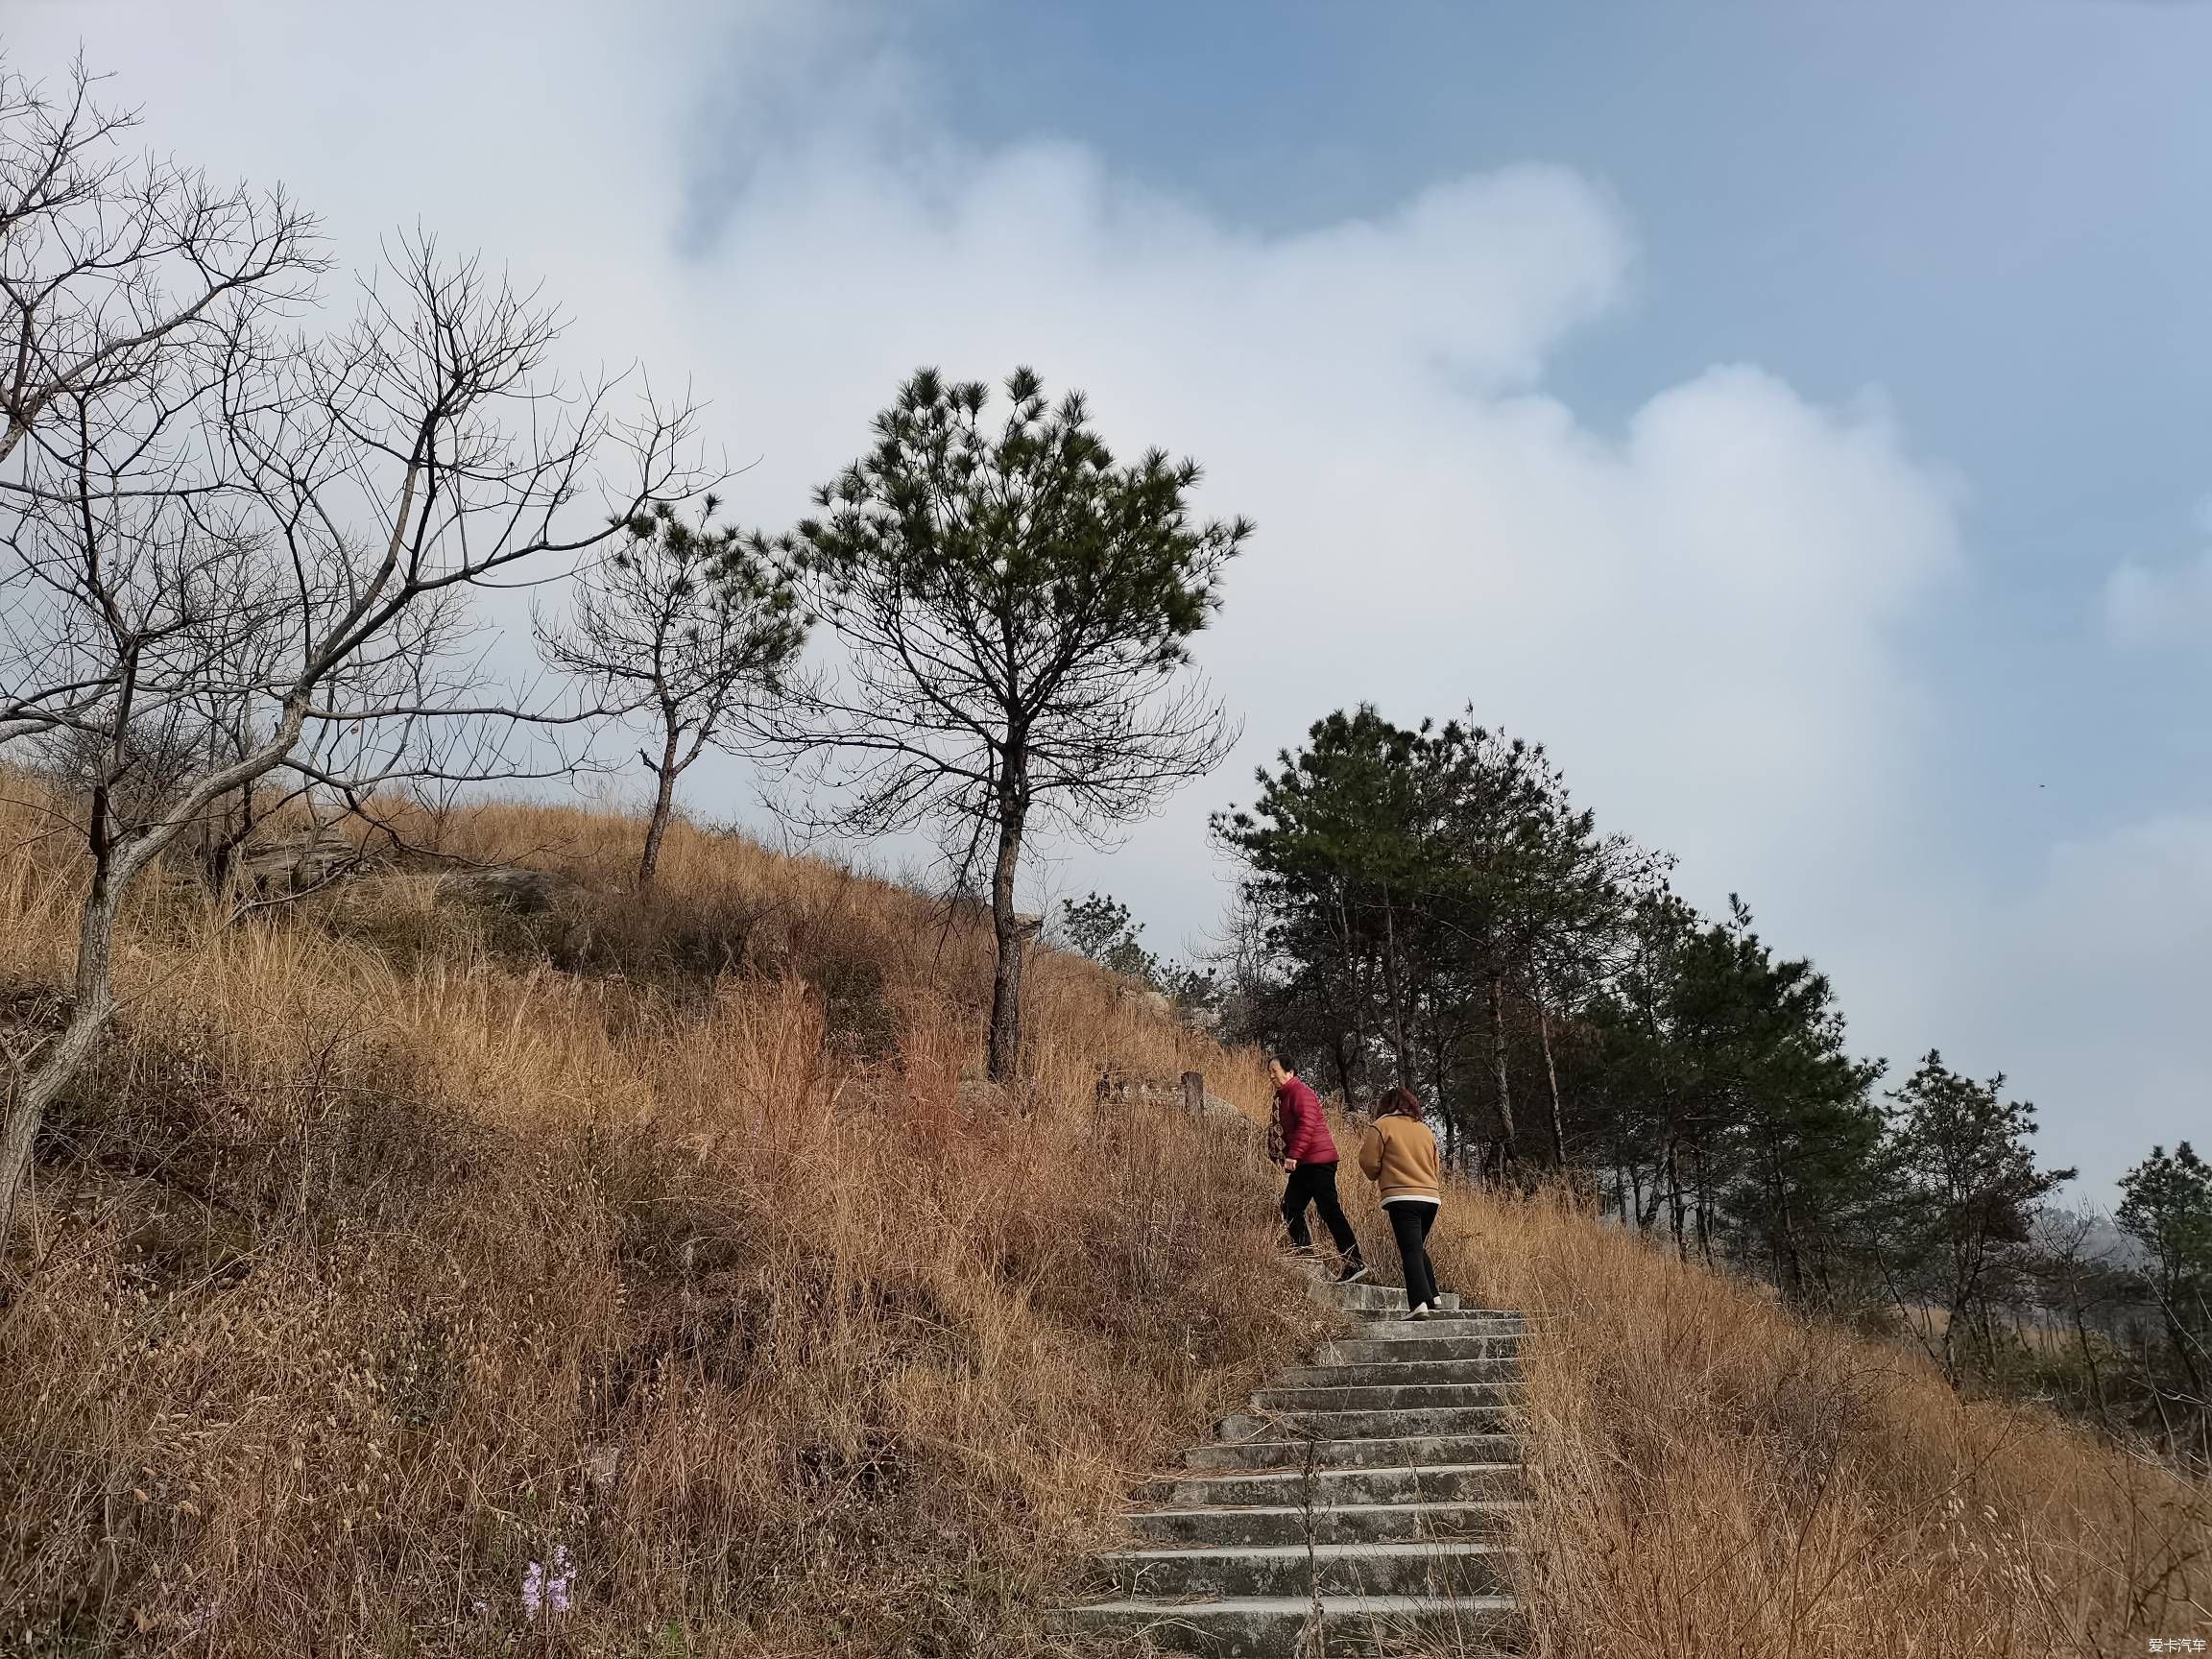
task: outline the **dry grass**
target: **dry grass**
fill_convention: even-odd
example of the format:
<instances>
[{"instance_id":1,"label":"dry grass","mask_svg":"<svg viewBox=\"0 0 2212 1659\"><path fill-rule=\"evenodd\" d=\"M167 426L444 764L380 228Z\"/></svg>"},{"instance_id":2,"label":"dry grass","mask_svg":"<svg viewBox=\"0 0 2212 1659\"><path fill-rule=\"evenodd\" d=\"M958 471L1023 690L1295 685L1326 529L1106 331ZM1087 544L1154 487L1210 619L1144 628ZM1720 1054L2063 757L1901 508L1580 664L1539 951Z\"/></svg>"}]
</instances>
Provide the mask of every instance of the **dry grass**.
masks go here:
<instances>
[{"instance_id":1,"label":"dry grass","mask_svg":"<svg viewBox=\"0 0 2212 1659\"><path fill-rule=\"evenodd\" d=\"M1313 1316L1268 1262L1271 1206L1244 1147L1209 1141L1164 1106L1096 1107L1099 1066L1164 1082L1190 1064L1247 1107L1263 1099L1260 1070L1163 1021L1089 965L1046 956L1035 974L1036 1040L1024 1086L1007 1097L971 1083L988 943L896 887L680 828L650 905L579 895L549 916L519 919L460 907L427 875L373 878L270 923L225 925L183 890L151 892L132 919L119 1039L58 1117L0 1290L0 1605L7 1640L36 1653L1018 1653L1051 1649L1039 1616L1111 1528L1131 1479L1312 1335ZM46 1019L67 960L71 867L18 806L0 880L0 1016ZM533 860L612 888L635 847L635 826L608 816L501 805L444 826L450 850ZM573 1560L572 1613L532 1621L519 1600L529 1562ZM675 918L720 920L680 950L661 949Z\"/></svg>"},{"instance_id":2,"label":"dry grass","mask_svg":"<svg viewBox=\"0 0 2212 1659\"><path fill-rule=\"evenodd\" d=\"M2112 1450L2037 1407L1958 1397L1917 1353L1793 1317L1759 1286L1688 1265L1551 1197L1525 1202L1468 1194L1439 1223L1436 1250L1442 1280L1494 1306L1527 1309L1538 1330L1526 1354L1531 1413L1528 1447L1541 1496L1523 1536L1541 1655L1877 1655L1901 1659L2144 1653L2152 1637L2212 1636L2212 1493Z\"/></svg>"},{"instance_id":3,"label":"dry grass","mask_svg":"<svg viewBox=\"0 0 2212 1659\"><path fill-rule=\"evenodd\" d=\"M1192 1039L1083 963L1041 960L1030 1073L1011 1098L974 1086L988 942L897 886L680 826L650 901L620 892L637 830L617 816L503 805L416 827L457 854L558 869L585 886L541 916L467 905L429 873L367 878L269 922L227 926L181 888L150 892L132 918L120 1037L56 1121L24 1228L0 1277L0 1647L60 1654L1012 1654L1054 1651L1041 1616L1112 1531L1130 1480L1314 1336L1315 1315L1272 1270L1272 1190L1249 1154L1152 1105L1096 1108L1099 1068L1164 1082L1190 1064L1249 1111L1265 1100L1258 1061ZM1549 1655L2041 1655L2146 1652L2148 1637L2207 1633L2207 1497L2030 1408L1958 1400L1915 1355L1794 1319L1751 1286L1678 1264L1559 1204L1455 1197L1435 1242L1446 1283L1541 1321L1527 1362L1540 1498L1524 1535L1539 1651ZM68 959L69 857L21 805L1 814L0 1024L50 1020ZM529 1619L519 1587L559 1548L574 1562L571 1614ZM1371 1195L1351 1193L1361 1234L1389 1258Z\"/></svg>"}]
</instances>

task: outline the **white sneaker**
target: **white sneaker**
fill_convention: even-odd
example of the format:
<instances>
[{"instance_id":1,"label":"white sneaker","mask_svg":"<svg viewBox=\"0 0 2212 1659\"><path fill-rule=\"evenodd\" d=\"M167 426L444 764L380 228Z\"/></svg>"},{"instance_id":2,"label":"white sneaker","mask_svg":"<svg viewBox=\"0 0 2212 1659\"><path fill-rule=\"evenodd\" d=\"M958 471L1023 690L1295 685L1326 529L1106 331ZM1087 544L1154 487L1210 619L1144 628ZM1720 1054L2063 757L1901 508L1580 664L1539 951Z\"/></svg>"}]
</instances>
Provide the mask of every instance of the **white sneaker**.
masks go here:
<instances>
[{"instance_id":1,"label":"white sneaker","mask_svg":"<svg viewBox=\"0 0 2212 1659\"><path fill-rule=\"evenodd\" d=\"M1431 1310L1428 1305L1414 1307L1409 1310L1407 1316L1409 1320L1416 1321L1426 1320Z\"/></svg>"}]
</instances>

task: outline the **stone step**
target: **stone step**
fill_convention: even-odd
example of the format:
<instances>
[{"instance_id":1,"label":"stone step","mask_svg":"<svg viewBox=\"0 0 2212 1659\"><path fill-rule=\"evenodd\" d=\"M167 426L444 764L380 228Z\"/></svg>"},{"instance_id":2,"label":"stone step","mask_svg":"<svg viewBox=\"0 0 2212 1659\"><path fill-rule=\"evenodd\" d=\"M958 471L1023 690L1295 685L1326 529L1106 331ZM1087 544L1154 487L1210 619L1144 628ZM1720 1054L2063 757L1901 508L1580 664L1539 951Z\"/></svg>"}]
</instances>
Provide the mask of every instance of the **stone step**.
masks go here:
<instances>
[{"instance_id":1,"label":"stone step","mask_svg":"<svg viewBox=\"0 0 2212 1659\"><path fill-rule=\"evenodd\" d=\"M1404 1308L1377 1308L1352 1314L1352 1322L1362 1330L1371 1325L1453 1325L1468 1332L1503 1332L1517 1337L1528 1329L1528 1321L1518 1314L1496 1314L1483 1308L1456 1308L1410 1319Z\"/></svg>"},{"instance_id":2,"label":"stone step","mask_svg":"<svg viewBox=\"0 0 2212 1659\"><path fill-rule=\"evenodd\" d=\"M1153 1648L1214 1659L1289 1659L1300 1647L1313 1605L1307 1596L1203 1600L1176 1605L1136 1600L1107 1601L1070 1610L1065 1619L1072 1630L1108 1639L1143 1638ZM1515 1641L1526 1626L1512 1598L1332 1597L1320 1600L1320 1623L1328 1653L1342 1659L1406 1651L1412 1641L1467 1659L1485 1659L1508 1649L1489 1644Z\"/></svg>"},{"instance_id":3,"label":"stone step","mask_svg":"<svg viewBox=\"0 0 2212 1659\"><path fill-rule=\"evenodd\" d=\"M1519 1341L1524 1334L1520 1328L1454 1315L1438 1315L1419 1322L1398 1318L1361 1318L1355 1323L1347 1339L1370 1341L1382 1340L1422 1340L1434 1341L1462 1340L1472 1337Z\"/></svg>"},{"instance_id":4,"label":"stone step","mask_svg":"<svg viewBox=\"0 0 2212 1659\"><path fill-rule=\"evenodd\" d=\"M1407 1306L1406 1289L1402 1286L1363 1281L1350 1286L1335 1285L1323 1282L1316 1287L1321 1293L1317 1299L1333 1302L1352 1312L1376 1311L1403 1311ZM1462 1305L1456 1293L1439 1294L1438 1302L1440 1309L1456 1310Z\"/></svg>"},{"instance_id":5,"label":"stone step","mask_svg":"<svg viewBox=\"0 0 2212 1659\"><path fill-rule=\"evenodd\" d=\"M1527 1491L1518 1445L1519 1347L1528 1324L1520 1313L1469 1308L1450 1294L1434 1316L1407 1319L1404 1288L1369 1281L1344 1287L1312 1274L1311 1294L1350 1314L1352 1328L1308 1364L1279 1375L1253 1395L1252 1409L1220 1423L1221 1442L1186 1451L1187 1474L1153 1480L1128 1524L1136 1544L1100 1561L1118 1596L1067 1613L1069 1628L1172 1651L1262 1659L1314 1651L1311 1618L1318 1617L1326 1651L1341 1656L1444 1650L1471 1659L1519 1648L1527 1627L1506 1589L1512 1551L1505 1546Z\"/></svg>"},{"instance_id":6,"label":"stone step","mask_svg":"<svg viewBox=\"0 0 2212 1659\"><path fill-rule=\"evenodd\" d=\"M1148 1599L1326 1595L1488 1595L1501 1593L1506 1580L1506 1550L1486 1542L1416 1541L1411 1543L1284 1545L1208 1549L1151 1549L1114 1552L1100 1560L1118 1595Z\"/></svg>"},{"instance_id":7,"label":"stone step","mask_svg":"<svg viewBox=\"0 0 2212 1659\"><path fill-rule=\"evenodd\" d=\"M1350 1382L1335 1384L1269 1387L1254 1394L1252 1402L1255 1414L1312 1410L1388 1410L1465 1407L1507 1406L1518 1402L1522 1384L1512 1380L1491 1381L1447 1381L1396 1383Z\"/></svg>"},{"instance_id":8,"label":"stone step","mask_svg":"<svg viewBox=\"0 0 2212 1659\"><path fill-rule=\"evenodd\" d=\"M1425 1501L1257 1507L1211 1506L1141 1512L1128 1517L1137 1539L1149 1546L1214 1549L1244 1546L1304 1544L1310 1536L1316 1543L1370 1543L1496 1538L1507 1532L1525 1504L1511 1500Z\"/></svg>"},{"instance_id":9,"label":"stone step","mask_svg":"<svg viewBox=\"0 0 2212 1659\"><path fill-rule=\"evenodd\" d=\"M1519 1462L1518 1438L1505 1432L1397 1436L1312 1441L1289 1439L1228 1442L1190 1448L1183 1454L1188 1468L1225 1470L1303 1469L1310 1458L1313 1468L1334 1468L1460 1463Z\"/></svg>"},{"instance_id":10,"label":"stone step","mask_svg":"<svg viewBox=\"0 0 2212 1659\"><path fill-rule=\"evenodd\" d=\"M1429 1465L1320 1468L1309 1475L1301 1469L1166 1477L1149 1483L1140 1495L1143 1501L1166 1508L1185 1509L1205 1506L1295 1506L1310 1500L1320 1504L1348 1505L1432 1502L1462 1502L1517 1499L1525 1491L1525 1472L1517 1461Z\"/></svg>"},{"instance_id":11,"label":"stone step","mask_svg":"<svg viewBox=\"0 0 2212 1659\"><path fill-rule=\"evenodd\" d=\"M1463 1359L1376 1361L1300 1367L1276 1374L1275 1388L1410 1386L1425 1383L1518 1383L1521 1370L1516 1357Z\"/></svg>"},{"instance_id":12,"label":"stone step","mask_svg":"<svg viewBox=\"0 0 2212 1659\"><path fill-rule=\"evenodd\" d=\"M1375 1334L1371 1329L1325 1345L1315 1358L1318 1364L1381 1363L1425 1360L1489 1358L1513 1359L1519 1353L1518 1335L1466 1335L1423 1323L1391 1328L1411 1330L1415 1334L1403 1337Z\"/></svg>"},{"instance_id":13,"label":"stone step","mask_svg":"<svg viewBox=\"0 0 2212 1659\"><path fill-rule=\"evenodd\" d=\"M1492 1405L1360 1410L1277 1410L1264 1413L1238 1413L1223 1420L1215 1428L1219 1439L1247 1440L1272 1436L1334 1441L1414 1435L1481 1434L1509 1432L1519 1425L1519 1415L1512 1407Z\"/></svg>"}]
</instances>

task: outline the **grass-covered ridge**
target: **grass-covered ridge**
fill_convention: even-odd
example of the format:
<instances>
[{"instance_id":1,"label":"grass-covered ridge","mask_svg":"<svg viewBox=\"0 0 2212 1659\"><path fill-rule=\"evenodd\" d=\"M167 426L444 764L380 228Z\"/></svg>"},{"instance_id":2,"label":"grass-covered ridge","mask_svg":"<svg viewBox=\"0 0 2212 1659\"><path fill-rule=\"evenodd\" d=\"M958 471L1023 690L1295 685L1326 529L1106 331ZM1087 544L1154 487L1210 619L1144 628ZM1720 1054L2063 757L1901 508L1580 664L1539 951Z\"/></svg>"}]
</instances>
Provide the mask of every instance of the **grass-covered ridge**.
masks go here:
<instances>
[{"instance_id":1,"label":"grass-covered ridge","mask_svg":"<svg viewBox=\"0 0 2212 1659\"><path fill-rule=\"evenodd\" d=\"M366 878L273 917L231 924L184 887L148 893L131 918L119 1033L49 1127L0 1295L0 1609L33 1651L431 1652L781 1653L1026 1651L1139 1469L1186 1440L1251 1372L1296 1350L1314 1317L1267 1263L1271 1210L1244 1145L1214 1145L1162 1106L1096 1104L1100 1067L1165 1082L1188 1065L1248 1108L1263 1099L1259 1069L1182 1031L1090 964L1044 955L1026 1081L1006 1094L973 1084L990 941L907 891L729 837L678 830L651 902L617 893L637 828L620 816L491 805L444 827L447 852L529 860L584 883L536 917L456 902L430 873ZM18 1041L50 1016L69 960L71 854L16 805L0 872L0 976ZM524 1610L530 1563L547 1599L558 1551L574 1573L558 1624Z\"/></svg>"},{"instance_id":2,"label":"grass-covered ridge","mask_svg":"<svg viewBox=\"0 0 2212 1659\"><path fill-rule=\"evenodd\" d=\"M2039 1405L1958 1394L1920 1351L1794 1314L1758 1283L1678 1262L1671 1252L1554 1200L1494 1202L1467 1194L1439 1224L1436 1250L1444 1281L1529 1314L1527 1456L1541 1476L1523 1541L1530 1567L1527 1586L1547 1655L1667 1654L1675 1659L1877 1653L1887 1659L2024 1659L2146 1652L2152 1637L2212 1636L2212 1490L2104 1442Z\"/></svg>"},{"instance_id":3,"label":"grass-covered ridge","mask_svg":"<svg viewBox=\"0 0 2212 1659\"><path fill-rule=\"evenodd\" d=\"M625 890L639 827L619 815L506 805L461 812L436 831L453 854L527 863L574 882L538 912L463 900L431 870L371 876L244 923L211 910L188 885L149 887L130 916L118 1035L51 1124L0 1287L0 1642L36 1653L1023 1654L1062 1651L1045 1618L1113 1532L1131 1482L1314 1339L1321 1316L1274 1267L1273 1185L1251 1148L1140 1097L1099 1106L1099 1070L1166 1083L1188 1066L1254 1115L1266 1101L1259 1061L1190 1035L1090 963L1042 954L1024 1086L1004 1094L977 1084L990 938L899 886L680 826L650 899ZM1526 1593L1542 1655L2135 1654L2150 1638L2212 1632L2212 1506L2205 1492L2026 1405L1957 1396L1917 1354L1795 1316L1749 1283L1687 1264L1565 1204L1455 1191L1435 1240L1446 1286L1531 1315ZM53 1019L69 960L74 850L44 832L32 784L11 779L0 876L0 1019L18 1043ZM1360 1182L1347 1177L1356 1221L1388 1273L1386 1232Z\"/></svg>"}]
</instances>

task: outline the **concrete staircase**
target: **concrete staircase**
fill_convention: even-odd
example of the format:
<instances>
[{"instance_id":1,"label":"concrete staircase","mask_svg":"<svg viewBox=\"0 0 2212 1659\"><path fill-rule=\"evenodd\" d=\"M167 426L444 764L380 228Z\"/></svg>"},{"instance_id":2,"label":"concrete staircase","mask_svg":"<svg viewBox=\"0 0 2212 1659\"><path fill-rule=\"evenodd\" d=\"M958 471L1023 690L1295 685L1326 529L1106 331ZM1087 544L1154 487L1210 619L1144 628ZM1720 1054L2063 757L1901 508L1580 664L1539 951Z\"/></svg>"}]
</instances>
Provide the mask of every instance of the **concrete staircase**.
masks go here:
<instances>
[{"instance_id":1,"label":"concrete staircase","mask_svg":"<svg viewBox=\"0 0 2212 1659\"><path fill-rule=\"evenodd\" d=\"M1069 1610L1073 1628L1101 1637L1143 1637L1167 1651L1247 1658L1511 1652L1524 1626L1509 1587L1506 1536L1524 1490L1517 1429L1520 1314L1463 1310L1448 1295L1445 1312L1408 1322L1402 1288L1316 1286L1355 1316L1351 1335L1329 1344L1310 1365L1282 1373L1240 1412L1218 1424L1214 1442L1186 1452L1184 1473L1151 1482L1129 1520L1138 1546L1102 1559L1112 1598Z\"/></svg>"}]
</instances>

